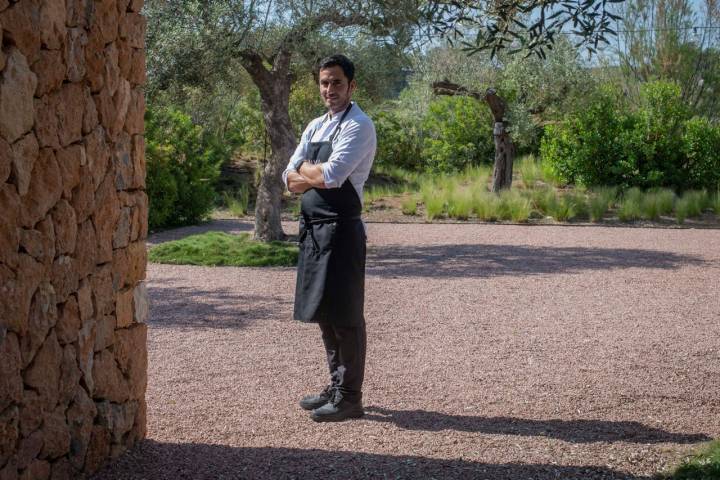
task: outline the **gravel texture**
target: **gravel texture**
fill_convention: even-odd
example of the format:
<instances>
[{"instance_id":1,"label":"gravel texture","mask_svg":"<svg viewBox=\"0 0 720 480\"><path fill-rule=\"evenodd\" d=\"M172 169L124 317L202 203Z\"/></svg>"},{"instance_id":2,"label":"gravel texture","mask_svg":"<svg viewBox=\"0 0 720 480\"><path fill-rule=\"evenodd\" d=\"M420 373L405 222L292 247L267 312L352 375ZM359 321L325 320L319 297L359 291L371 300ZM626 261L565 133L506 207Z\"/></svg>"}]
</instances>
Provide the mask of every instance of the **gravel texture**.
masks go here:
<instances>
[{"instance_id":1,"label":"gravel texture","mask_svg":"<svg viewBox=\"0 0 720 480\"><path fill-rule=\"evenodd\" d=\"M645 479L678 460L700 442L720 436L720 344L717 333L720 304L720 230L601 227L370 223L366 294L368 348L363 419L337 424L316 424L296 405L300 396L321 389L327 381L318 326L291 321L295 271L291 268L219 268L149 265L148 282L152 305L149 335L148 440L96 475L95 479L409 478L534 479ZM226 221L207 224L201 228L250 231L251 223ZM186 229L155 235L150 243L197 232ZM285 231L294 232L297 226L288 222Z\"/></svg>"}]
</instances>

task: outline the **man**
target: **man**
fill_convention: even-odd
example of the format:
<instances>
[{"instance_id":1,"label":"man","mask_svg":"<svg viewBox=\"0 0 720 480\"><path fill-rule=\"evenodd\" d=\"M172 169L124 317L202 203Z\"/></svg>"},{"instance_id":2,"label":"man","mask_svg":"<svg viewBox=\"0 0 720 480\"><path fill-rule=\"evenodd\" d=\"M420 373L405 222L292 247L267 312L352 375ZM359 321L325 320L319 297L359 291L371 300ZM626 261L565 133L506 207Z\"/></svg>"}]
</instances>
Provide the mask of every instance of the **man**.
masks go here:
<instances>
[{"instance_id":1,"label":"man","mask_svg":"<svg viewBox=\"0 0 720 480\"><path fill-rule=\"evenodd\" d=\"M363 416L362 387L364 375L366 344L364 310L364 284L366 245L365 227L361 220L363 189L371 168L376 148L376 138L373 123L351 99L356 87L353 63L343 55L334 55L321 61L319 69L319 90L328 112L308 125L282 177L289 191L302 194L299 244L300 248L294 310L295 320L319 323L332 381L321 393L304 397L300 402L300 407L311 411L311 418L316 421L339 421Z\"/></svg>"}]
</instances>

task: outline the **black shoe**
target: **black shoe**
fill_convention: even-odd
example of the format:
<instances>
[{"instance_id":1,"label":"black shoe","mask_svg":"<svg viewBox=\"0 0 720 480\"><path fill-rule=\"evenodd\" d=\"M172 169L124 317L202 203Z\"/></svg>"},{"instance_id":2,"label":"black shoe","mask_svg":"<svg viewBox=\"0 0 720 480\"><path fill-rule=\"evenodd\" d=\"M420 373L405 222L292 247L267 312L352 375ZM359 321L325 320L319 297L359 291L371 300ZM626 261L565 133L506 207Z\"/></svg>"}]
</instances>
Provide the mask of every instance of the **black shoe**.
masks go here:
<instances>
[{"instance_id":1,"label":"black shoe","mask_svg":"<svg viewBox=\"0 0 720 480\"><path fill-rule=\"evenodd\" d=\"M324 405L313 410L310 417L317 422L339 422L348 419L363 417L364 413L361 401L353 402L343 399L341 394L336 391L331 400Z\"/></svg>"},{"instance_id":2,"label":"black shoe","mask_svg":"<svg viewBox=\"0 0 720 480\"><path fill-rule=\"evenodd\" d=\"M302 398L299 403L301 407L306 410L313 410L321 407L329 402L332 396L332 391L333 389L332 385L328 385L320 394L308 395Z\"/></svg>"}]
</instances>

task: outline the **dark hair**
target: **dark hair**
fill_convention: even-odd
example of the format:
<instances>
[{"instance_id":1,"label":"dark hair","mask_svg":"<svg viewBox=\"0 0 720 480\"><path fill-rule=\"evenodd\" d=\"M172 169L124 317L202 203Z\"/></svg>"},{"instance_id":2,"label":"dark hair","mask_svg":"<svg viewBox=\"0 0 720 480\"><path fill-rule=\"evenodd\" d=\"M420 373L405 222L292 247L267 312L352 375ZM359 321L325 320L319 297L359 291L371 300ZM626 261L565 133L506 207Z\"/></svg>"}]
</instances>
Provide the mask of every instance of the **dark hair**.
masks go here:
<instances>
[{"instance_id":1,"label":"dark hair","mask_svg":"<svg viewBox=\"0 0 720 480\"><path fill-rule=\"evenodd\" d=\"M336 66L339 66L343 71L349 82L354 79L355 67L352 61L345 56L341 54L336 54L325 58L320 61L318 71Z\"/></svg>"}]
</instances>

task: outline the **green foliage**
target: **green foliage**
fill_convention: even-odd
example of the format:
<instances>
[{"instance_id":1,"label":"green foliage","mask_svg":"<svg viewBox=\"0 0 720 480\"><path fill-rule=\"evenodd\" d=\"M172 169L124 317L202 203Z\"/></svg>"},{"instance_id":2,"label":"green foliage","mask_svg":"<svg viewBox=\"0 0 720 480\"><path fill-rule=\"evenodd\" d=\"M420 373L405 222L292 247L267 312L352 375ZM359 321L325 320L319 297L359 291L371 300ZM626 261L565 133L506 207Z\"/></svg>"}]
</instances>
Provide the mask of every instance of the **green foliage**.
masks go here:
<instances>
[{"instance_id":1,"label":"green foliage","mask_svg":"<svg viewBox=\"0 0 720 480\"><path fill-rule=\"evenodd\" d=\"M387 166L398 167L411 170L417 170L423 168L422 152L417 122L401 118L397 113L390 111L381 111L373 116L373 122L376 130L377 144L375 163L381 166Z\"/></svg>"},{"instance_id":2,"label":"green foliage","mask_svg":"<svg viewBox=\"0 0 720 480\"><path fill-rule=\"evenodd\" d=\"M212 210L215 197L214 186L220 171L220 165L230 154L228 147L219 143L214 137L192 122L190 117L179 111L172 109L148 109L146 117L147 192L150 204L149 222L150 228L166 227L196 223L204 218Z\"/></svg>"},{"instance_id":3,"label":"green foliage","mask_svg":"<svg viewBox=\"0 0 720 480\"><path fill-rule=\"evenodd\" d=\"M641 202L642 217L647 220L655 220L659 219L661 215L666 215L671 213L673 209L675 201L675 195L673 191L668 189L657 189L646 192Z\"/></svg>"},{"instance_id":4,"label":"green foliage","mask_svg":"<svg viewBox=\"0 0 720 480\"><path fill-rule=\"evenodd\" d=\"M542 170L540 164L538 163L533 155L529 155L523 157L516 162L517 166L517 171L519 171L521 177L524 185L527 188L533 188L538 181L542 180L543 176Z\"/></svg>"},{"instance_id":5,"label":"green foliage","mask_svg":"<svg viewBox=\"0 0 720 480\"><path fill-rule=\"evenodd\" d=\"M546 212L557 221L567 221L573 219L578 214L579 208L578 203L576 198L569 195L561 195L559 196L553 195L548 203Z\"/></svg>"},{"instance_id":6,"label":"green foliage","mask_svg":"<svg viewBox=\"0 0 720 480\"><path fill-rule=\"evenodd\" d=\"M567 117L561 124L547 126L541 145L542 160L562 181L584 185L616 185L624 187L671 187L679 189L715 187L720 177L717 151L720 137L720 130L705 120L691 120L689 111L683 102L679 87L671 83L658 81L644 85L641 92L641 104L635 112L628 104L618 100L623 97L611 88L601 89L587 108Z\"/></svg>"},{"instance_id":7,"label":"green foliage","mask_svg":"<svg viewBox=\"0 0 720 480\"><path fill-rule=\"evenodd\" d=\"M249 234L232 235L222 232L210 232L203 234L190 236L182 239L161 244L151 249L148 256L151 262L171 264L214 266L293 266L297 264L298 256L298 248L294 243L286 242L265 242L253 241Z\"/></svg>"},{"instance_id":8,"label":"green foliage","mask_svg":"<svg viewBox=\"0 0 720 480\"><path fill-rule=\"evenodd\" d=\"M487 106L470 97L441 97L430 104L427 114L423 120L423 128L425 135L422 153L427 166L431 171L444 172L459 171L469 166L489 162L493 155L494 149L492 130L493 121Z\"/></svg>"},{"instance_id":9,"label":"green foliage","mask_svg":"<svg viewBox=\"0 0 720 480\"><path fill-rule=\"evenodd\" d=\"M472 213L474 200L472 191L468 188L462 188L452 192L447 201L448 206L447 208L449 217L461 220L467 220Z\"/></svg>"},{"instance_id":10,"label":"green foliage","mask_svg":"<svg viewBox=\"0 0 720 480\"><path fill-rule=\"evenodd\" d=\"M667 480L708 480L720 478L720 440L716 440L706 444L693 455L686 459L671 473L662 477Z\"/></svg>"}]
</instances>

